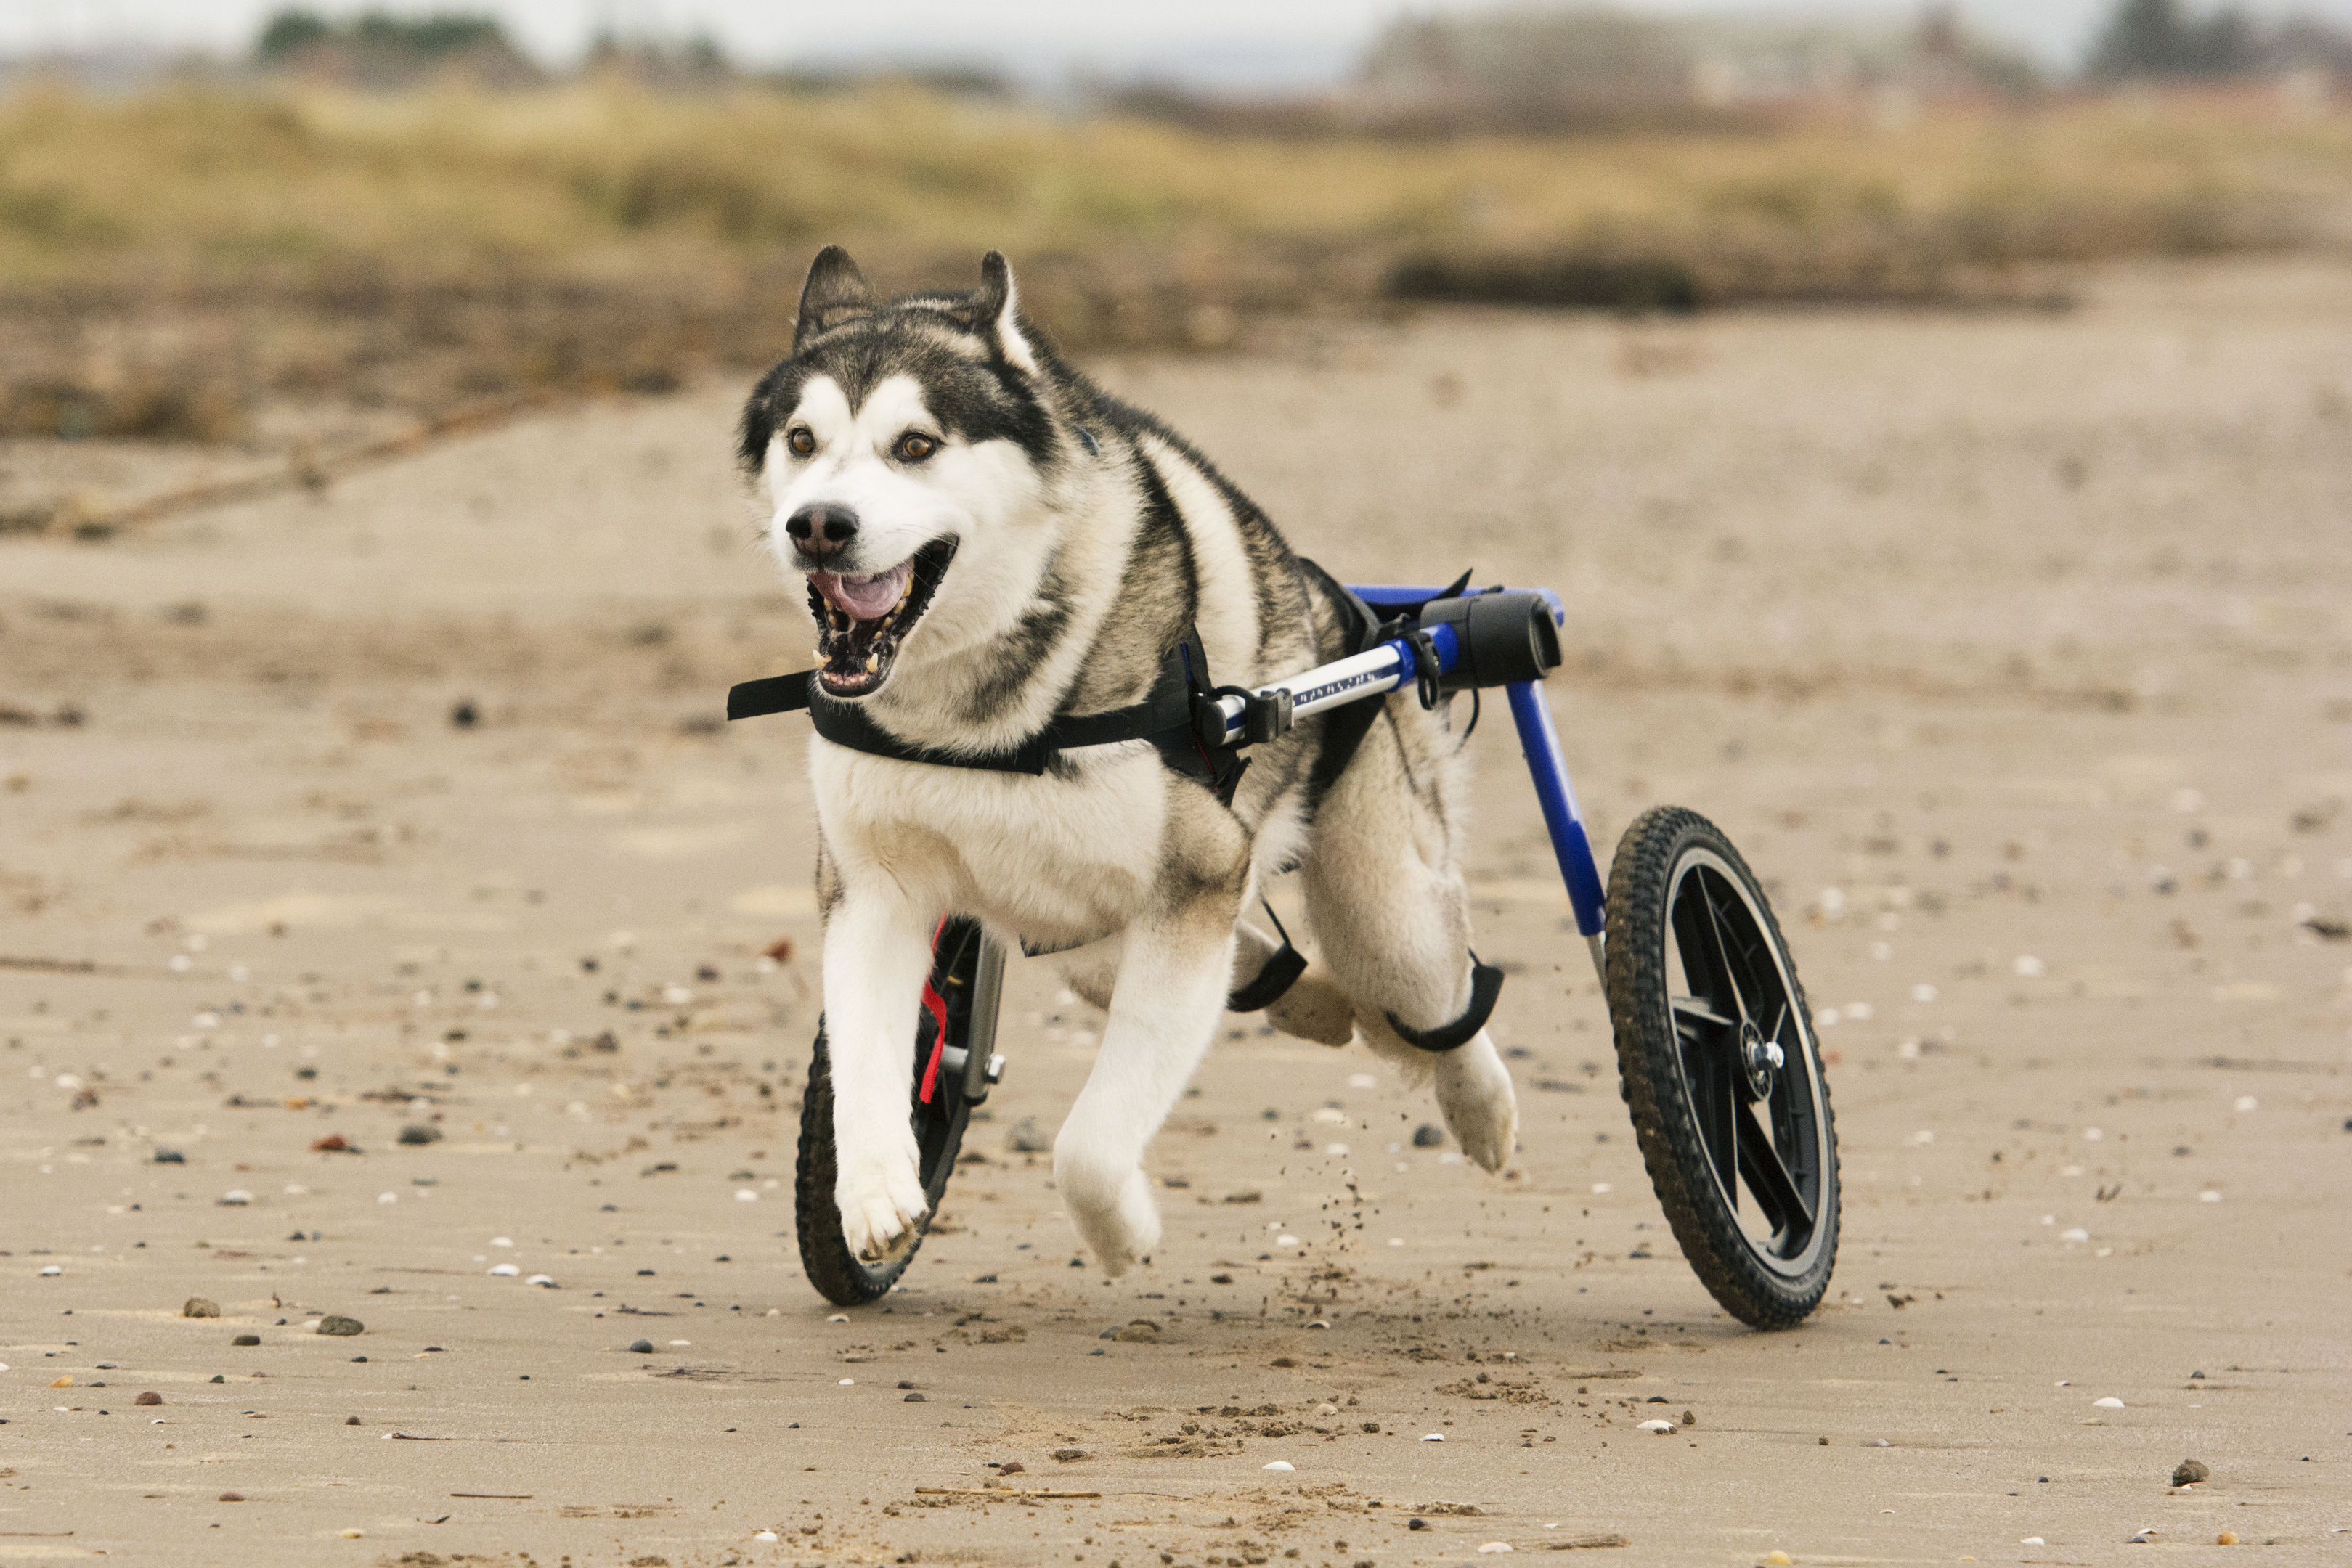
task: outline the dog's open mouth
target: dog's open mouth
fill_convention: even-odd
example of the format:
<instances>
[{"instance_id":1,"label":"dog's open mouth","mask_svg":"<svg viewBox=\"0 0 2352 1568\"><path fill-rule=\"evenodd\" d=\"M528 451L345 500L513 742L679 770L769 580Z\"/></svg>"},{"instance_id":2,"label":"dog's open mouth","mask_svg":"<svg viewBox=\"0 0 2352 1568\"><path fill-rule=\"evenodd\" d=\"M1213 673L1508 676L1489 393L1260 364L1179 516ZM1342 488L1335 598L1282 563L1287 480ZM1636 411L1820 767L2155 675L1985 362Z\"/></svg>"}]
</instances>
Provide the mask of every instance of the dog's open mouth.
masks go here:
<instances>
[{"instance_id":1,"label":"dog's open mouth","mask_svg":"<svg viewBox=\"0 0 2352 1568\"><path fill-rule=\"evenodd\" d=\"M812 610L820 628L817 650L820 685L826 695L841 698L866 695L884 685L901 645L929 605L957 548L955 539L936 540L887 571L864 575L815 571L807 572Z\"/></svg>"}]
</instances>

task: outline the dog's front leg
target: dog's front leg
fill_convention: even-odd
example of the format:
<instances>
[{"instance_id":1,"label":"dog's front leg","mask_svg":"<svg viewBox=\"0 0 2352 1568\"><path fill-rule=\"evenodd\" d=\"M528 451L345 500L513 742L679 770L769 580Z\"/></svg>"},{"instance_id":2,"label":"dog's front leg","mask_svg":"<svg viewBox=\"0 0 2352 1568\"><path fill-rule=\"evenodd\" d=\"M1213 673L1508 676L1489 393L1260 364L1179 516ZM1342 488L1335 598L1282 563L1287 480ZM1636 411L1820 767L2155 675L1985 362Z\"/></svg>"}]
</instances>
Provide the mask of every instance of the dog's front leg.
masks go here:
<instances>
[{"instance_id":1,"label":"dog's front leg","mask_svg":"<svg viewBox=\"0 0 2352 1568\"><path fill-rule=\"evenodd\" d=\"M1097 1061L1055 1143L1056 1187L1083 1239L1110 1275L1117 1277L1148 1256L1160 1237L1160 1218L1139 1159L1203 1056L1221 1016L1233 967L1233 924L1238 894L1202 896L1172 916L1129 926Z\"/></svg>"},{"instance_id":2,"label":"dog's front leg","mask_svg":"<svg viewBox=\"0 0 2352 1568\"><path fill-rule=\"evenodd\" d=\"M931 918L886 894L852 888L831 914L826 925L823 965L826 1032L830 1057L837 1170L835 1194L847 1245L853 1252L874 1258L922 1217L927 1207L909 1113L913 1050L921 988L929 970Z\"/></svg>"}]
</instances>

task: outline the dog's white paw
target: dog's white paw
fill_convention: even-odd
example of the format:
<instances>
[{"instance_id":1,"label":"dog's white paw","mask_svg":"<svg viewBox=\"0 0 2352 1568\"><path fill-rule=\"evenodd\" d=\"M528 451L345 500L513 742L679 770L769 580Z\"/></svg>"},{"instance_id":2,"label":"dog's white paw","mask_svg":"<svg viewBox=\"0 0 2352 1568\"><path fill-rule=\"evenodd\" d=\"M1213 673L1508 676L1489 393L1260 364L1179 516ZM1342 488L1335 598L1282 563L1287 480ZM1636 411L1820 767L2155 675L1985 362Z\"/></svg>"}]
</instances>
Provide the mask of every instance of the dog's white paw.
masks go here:
<instances>
[{"instance_id":1,"label":"dog's white paw","mask_svg":"<svg viewBox=\"0 0 2352 1568\"><path fill-rule=\"evenodd\" d=\"M914 1152L909 1148L856 1162L843 1158L838 1168L835 1193L845 1243L853 1255L870 1260L886 1258L927 1213L928 1206Z\"/></svg>"},{"instance_id":2,"label":"dog's white paw","mask_svg":"<svg viewBox=\"0 0 2352 1568\"><path fill-rule=\"evenodd\" d=\"M1353 1001L1328 972L1314 967L1303 972L1286 993L1265 1009L1266 1019L1276 1029L1294 1037L1337 1047L1348 1046L1355 1033Z\"/></svg>"},{"instance_id":3,"label":"dog's white paw","mask_svg":"<svg viewBox=\"0 0 2352 1568\"><path fill-rule=\"evenodd\" d=\"M1138 1166L1092 1158L1066 1137L1056 1145L1056 1189L1080 1237L1109 1276L1116 1279L1150 1257L1162 1236L1162 1223L1147 1176Z\"/></svg>"},{"instance_id":4,"label":"dog's white paw","mask_svg":"<svg viewBox=\"0 0 2352 1568\"><path fill-rule=\"evenodd\" d=\"M1517 1114L1516 1100L1508 1072L1483 1030L1475 1040L1438 1059L1434 1091L1446 1124L1466 1155L1489 1173L1502 1170L1515 1148Z\"/></svg>"}]
</instances>

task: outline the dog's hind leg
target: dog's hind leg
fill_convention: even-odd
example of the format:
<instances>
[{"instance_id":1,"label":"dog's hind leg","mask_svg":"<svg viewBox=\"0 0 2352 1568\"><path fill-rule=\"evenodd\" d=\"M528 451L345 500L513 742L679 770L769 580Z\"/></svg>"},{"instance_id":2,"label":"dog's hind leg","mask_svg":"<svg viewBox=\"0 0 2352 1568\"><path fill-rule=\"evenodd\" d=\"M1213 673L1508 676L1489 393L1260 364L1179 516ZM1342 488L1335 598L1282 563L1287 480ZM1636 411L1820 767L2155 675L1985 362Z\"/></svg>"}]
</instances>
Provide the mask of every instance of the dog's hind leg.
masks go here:
<instances>
[{"instance_id":1,"label":"dog's hind leg","mask_svg":"<svg viewBox=\"0 0 2352 1568\"><path fill-rule=\"evenodd\" d=\"M1354 1003L1325 967L1312 963L1279 998L1263 1009L1267 1021L1286 1034L1336 1047L1349 1045L1354 1033ZM1245 920L1237 923L1235 963L1231 984L1235 990L1247 985L1257 977L1280 946L1279 939L1265 935Z\"/></svg>"},{"instance_id":2,"label":"dog's hind leg","mask_svg":"<svg viewBox=\"0 0 2352 1568\"><path fill-rule=\"evenodd\" d=\"M1233 926L1240 894L1237 876L1232 888L1201 888L1174 908L1154 912L1129 927L1103 1040L1091 1073L1055 1140L1055 1169L1057 1190L1076 1227L1108 1274L1117 1277L1150 1255L1160 1237L1160 1218L1140 1158L1206 1051L1223 1007L1233 967Z\"/></svg>"},{"instance_id":3,"label":"dog's hind leg","mask_svg":"<svg viewBox=\"0 0 2352 1568\"><path fill-rule=\"evenodd\" d=\"M1434 1092L1448 1127L1467 1155L1490 1172L1502 1168L1516 1145L1517 1105L1508 1073L1486 1029L1454 1050L1432 1053L1410 1043L1392 1028L1391 1019L1418 1032L1439 1029L1464 1017L1473 1001L1468 900L1455 855L1452 825L1458 818L1451 769L1425 751L1406 761L1401 727L1383 719L1320 804L1304 873L1308 908L1323 957L1355 1003L1355 1020L1370 1047L1414 1079L1434 1078Z\"/></svg>"},{"instance_id":4,"label":"dog's hind leg","mask_svg":"<svg viewBox=\"0 0 2352 1568\"><path fill-rule=\"evenodd\" d=\"M870 888L850 891L827 916L823 959L826 1030L834 1092L836 1188L845 1239L852 1251L875 1257L923 1216L927 1207L917 1145L908 1116L918 1009L931 959L929 918L887 894Z\"/></svg>"}]
</instances>

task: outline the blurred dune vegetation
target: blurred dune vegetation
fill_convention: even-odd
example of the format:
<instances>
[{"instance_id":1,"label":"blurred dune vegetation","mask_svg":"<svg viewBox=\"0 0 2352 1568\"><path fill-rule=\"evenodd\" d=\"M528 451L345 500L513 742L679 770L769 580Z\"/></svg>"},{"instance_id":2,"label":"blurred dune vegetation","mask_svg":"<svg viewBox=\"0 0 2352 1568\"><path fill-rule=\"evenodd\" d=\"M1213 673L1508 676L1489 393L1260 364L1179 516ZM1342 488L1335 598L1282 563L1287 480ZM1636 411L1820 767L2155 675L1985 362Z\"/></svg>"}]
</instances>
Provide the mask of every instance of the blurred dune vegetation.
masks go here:
<instances>
[{"instance_id":1,"label":"blurred dune vegetation","mask_svg":"<svg viewBox=\"0 0 2352 1568\"><path fill-rule=\"evenodd\" d=\"M0 97L0 317L12 350L0 371L0 434L263 442L271 407L331 404L429 421L520 400L607 390L663 391L708 368L763 365L787 345L800 275L817 246L845 242L882 286L966 286L988 246L1013 256L1032 314L1071 349L1223 349L1262 319L1402 310L1423 299L1655 310L1795 301L2018 307L2062 300L2067 267L2113 258L2340 242L2352 202L2352 118L2324 101L2295 108L2264 89L1935 106L1906 117L1827 116L1688 132L1422 136L1239 133L1116 112L1065 117L1015 99L947 93L885 80L818 92L739 82L684 92L594 74L512 89L446 82L389 92L281 79L158 87L112 97L35 83Z\"/></svg>"}]
</instances>

